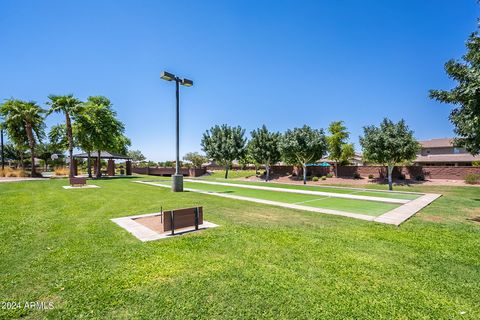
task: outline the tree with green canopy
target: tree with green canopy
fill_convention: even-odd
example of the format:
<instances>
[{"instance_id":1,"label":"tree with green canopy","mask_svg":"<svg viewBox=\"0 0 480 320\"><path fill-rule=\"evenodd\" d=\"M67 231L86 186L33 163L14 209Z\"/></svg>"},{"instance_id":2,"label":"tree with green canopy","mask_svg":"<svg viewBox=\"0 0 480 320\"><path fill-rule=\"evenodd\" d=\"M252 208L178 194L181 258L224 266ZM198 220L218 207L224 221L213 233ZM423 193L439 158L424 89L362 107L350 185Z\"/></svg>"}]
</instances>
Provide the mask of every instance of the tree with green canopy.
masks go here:
<instances>
[{"instance_id":1,"label":"tree with green canopy","mask_svg":"<svg viewBox=\"0 0 480 320\"><path fill-rule=\"evenodd\" d=\"M57 145L47 142L43 142L39 144L38 144L36 148L37 150L36 152L39 159L41 159L44 161L45 171L48 169L48 162L53 160L51 158L53 154L61 154L64 152L64 148L63 150L57 148Z\"/></svg>"},{"instance_id":2,"label":"tree with green canopy","mask_svg":"<svg viewBox=\"0 0 480 320\"><path fill-rule=\"evenodd\" d=\"M183 158L183 160L187 161L195 168L201 168L202 164L206 163L208 160L208 158L204 155L201 154L197 152L188 152Z\"/></svg>"},{"instance_id":3,"label":"tree with green canopy","mask_svg":"<svg viewBox=\"0 0 480 320\"><path fill-rule=\"evenodd\" d=\"M343 121L333 121L329 126L327 131L331 134L326 137L328 154L329 159L333 160L335 164L335 176L339 177L338 176L338 167L339 163L348 163L349 160L354 157L355 153L353 144L347 143L349 137L349 133L346 128Z\"/></svg>"},{"instance_id":4,"label":"tree with green canopy","mask_svg":"<svg viewBox=\"0 0 480 320\"><path fill-rule=\"evenodd\" d=\"M13 143L5 143L4 146L4 156L6 161L10 162L12 161L19 162L21 158L25 157L24 156L20 157L20 153L19 150L16 149ZM23 168L23 163L22 166Z\"/></svg>"},{"instance_id":5,"label":"tree with green canopy","mask_svg":"<svg viewBox=\"0 0 480 320\"><path fill-rule=\"evenodd\" d=\"M364 158L369 161L387 166L389 190L393 190L392 173L395 165L415 159L420 146L413 133L408 127L403 119L397 123L393 123L390 119L385 118L382 122L379 127L373 125L364 127L364 135L360 137L360 143L362 147Z\"/></svg>"},{"instance_id":6,"label":"tree with green canopy","mask_svg":"<svg viewBox=\"0 0 480 320\"><path fill-rule=\"evenodd\" d=\"M94 124L92 119L88 113L88 108L84 107L84 112L75 115L75 122L73 126L74 140L74 144L85 152L87 153L87 169L88 177L92 178L91 161L91 155L94 150L93 138L94 128Z\"/></svg>"},{"instance_id":7,"label":"tree with green canopy","mask_svg":"<svg viewBox=\"0 0 480 320\"><path fill-rule=\"evenodd\" d=\"M15 143L16 147L20 149L27 144L30 150L31 162L31 177L37 176L35 168L35 149L37 142L41 140L44 135L44 130L45 126L44 121L44 117L45 111L36 102L30 101L24 101L16 99L7 99L0 107L0 114L4 119L4 125L11 141Z\"/></svg>"},{"instance_id":8,"label":"tree with green canopy","mask_svg":"<svg viewBox=\"0 0 480 320\"><path fill-rule=\"evenodd\" d=\"M307 164L314 162L320 159L325 155L327 148L326 140L323 129L313 129L309 126L305 125L301 128L295 128L292 130L287 130L282 137L280 145L281 154L285 161L293 165L301 165L303 169L303 181L306 185L307 177Z\"/></svg>"},{"instance_id":9,"label":"tree with green canopy","mask_svg":"<svg viewBox=\"0 0 480 320\"><path fill-rule=\"evenodd\" d=\"M49 95L48 97L50 101L46 103L51 106L49 110L48 109L47 115L54 113L61 113L65 115L65 125L68 144L68 150L69 154L70 164L73 162L73 155L74 141L72 125L72 118L77 114L82 112L82 102L71 94L69 95ZM74 165L69 165L69 176L72 177L74 176Z\"/></svg>"},{"instance_id":10,"label":"tree with green canopy","mask_svg":"<svg viewBox=\"0 0 480 320\"><path fill-rule=\"evenodd\" d=\"M146 158L142 153L140 150L128 150L127 154L132 160L132 161L136 162L140 162L146 160Z\"/></svg>"},{"instance_id":11,"label":"tree with green canopy","mask_svg":"<svg viewBox=\"0 0 480 320\"><path fill-rule=\"evenodd\" d=\"M128 151L128 148L131 144L131 140L122 133L116 135L111 147L107 150L112 152L117 153L124 155L127 155Z\"/></svg>"},{"instance_id":12,"label":"tree with green canopy","mask_svg":"<svg viewBox=\"0 0 480 320\"><path fill-rule=\"evenodd\" d=\"M265 166L266 174L265 180L268 181L270 176L270 169L271 165L276 163L281 160L280 146L281 134L277 132L270 132L264 124L262 127L255 130L251 132L251 139L248 145L248 152L254 161L254 162L263 164Z\"/></svg>"},{"instance_id":13,"label":"tree with green canopy","mask_svg":"<svg viewBox=\"0 0 480 320\"><path fill-rule=\"evenodd\" d=\"M458 137L455 140L455 145L463 147L474 156L480 154L480 33L477 31L472 33L466 43L467 52L463 57L463 61L449 60L445 65L445 70L448 76L457 83L456 87L449 91L445 90L431 90L429 94L431 98L444 103L452 104L455 106L450 114L450 120L455 126L454 131Z\"/></svg>"},{"instance_id":14,"label":"tree with green canopy","mask_svg":"<svg viewBox=\"0 0 480 320\"><path fill-rule=\"evenodd\" d=\"M116 113L112 108L111 102L108 98L101 96L90 96L84 104L84 112L74 118L79 121L78 133L77 133L81 148L88 152L89 147L97 151L97 161L96 176L98 179L101 175L101 151L110 151L114 152L122 151L126 151L126 146L131 143L124 135L124 124L117 119ZM89 133L84 135L87 131ZM86 140L88 137L88 143Z\"/></svg>"},{"instance_id":15,"label":"tree with green canopy","mask_svg":"<svg viewBox=\"0 0 480 320\"><path fill-rule=\"evenodd\" d=\"M243 171L249 165L253 164L255 167L255 172L258 173L258 169L259 163L254 160L252 156L250 142L252 141L247 141L246 148L245 146L245 151L242 156L238 159L238 163L242 169Z\"/></svg>"},{"instance_id":16,"label":"tree with green canopy","mask_svg":"<svg viewBox=\"0 0 480 320\"><path fill-rule=\"evenodd\" d=\"M68 140L66 132L67 132L65 124L58 124L52 126L48 134L49 142L52 146L55 146L53 148L58 150L61 154L62 153L69 149L68 148Z\"/></svg>"},{"instance_id":17,"label":"tree with green canopy","mask_svg":"<svg viewBox=\"0 0 480 320\"><path fill-rule=\"evenodd\" d=\"M228 172L233 161L239 159L244 155L246 146L245 129L243 129L239 126L235 127L231 127L225 124L221 125L222 126L217 125L206 131L203 135L201 142L202 148L208 157L214 160L225 167L225 179L228 179Z\"/></svg>"}]
</instances>

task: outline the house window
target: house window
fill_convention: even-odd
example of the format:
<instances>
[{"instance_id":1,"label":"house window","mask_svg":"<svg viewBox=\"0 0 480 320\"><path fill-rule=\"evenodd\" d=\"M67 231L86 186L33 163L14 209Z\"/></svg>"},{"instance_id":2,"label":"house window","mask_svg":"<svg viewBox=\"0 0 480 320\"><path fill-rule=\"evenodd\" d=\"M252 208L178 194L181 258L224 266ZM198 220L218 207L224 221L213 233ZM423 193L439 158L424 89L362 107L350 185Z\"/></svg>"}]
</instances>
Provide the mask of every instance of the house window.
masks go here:
<instances>
[{"instance_id":1,"label":"house window","mask_svg":"<svg viewBox=\"0 0 480 320\"><path fill-rule=\"evenodd\" d=\"M453 153L455 154L459 154L460 153L460 149L458 148L454 148Z\"/></svg>"}]
</instances>

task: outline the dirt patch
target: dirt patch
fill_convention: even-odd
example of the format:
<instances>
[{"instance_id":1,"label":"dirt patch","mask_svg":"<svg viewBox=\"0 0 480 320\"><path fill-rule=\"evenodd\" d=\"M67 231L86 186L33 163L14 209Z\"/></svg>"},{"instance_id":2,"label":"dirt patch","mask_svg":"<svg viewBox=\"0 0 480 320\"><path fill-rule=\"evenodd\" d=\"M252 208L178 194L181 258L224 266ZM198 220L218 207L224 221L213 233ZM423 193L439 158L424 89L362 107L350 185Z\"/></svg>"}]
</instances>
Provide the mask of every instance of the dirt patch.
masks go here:
<instances>
[{"instance_id":1,"label":"dirt patch","mask_svg":"<svg viewBox=\"0 0 480 320\"><path fill-rule=\"evenodd\" d=\"M421 216L421 219L425 221L434 222L441 222L445 220L443 217L435 216Z\"/></svg>"},{"instance_id":2,"label":"dirt patch","mask_svg":"<svg viewBox=\"0 0 480 320\"><path fill-rule=\"evenodd\" d=\"M158 233L163 233L164 231L163 218L161 215L157 215L153 216L137 218L134 218L135 222L139 223L148 228Z\"/></svg>"},{"instance_id":3,"label":"dirt patch","mask_svg":"<svg viewBox=\"0 0 480 320\"><path fill-rule=\"evenodd\" d=\"M480 216L478 216L471 218L467 218L467 220L476 222L480 223Z\"/></svg>"}]
</instances>

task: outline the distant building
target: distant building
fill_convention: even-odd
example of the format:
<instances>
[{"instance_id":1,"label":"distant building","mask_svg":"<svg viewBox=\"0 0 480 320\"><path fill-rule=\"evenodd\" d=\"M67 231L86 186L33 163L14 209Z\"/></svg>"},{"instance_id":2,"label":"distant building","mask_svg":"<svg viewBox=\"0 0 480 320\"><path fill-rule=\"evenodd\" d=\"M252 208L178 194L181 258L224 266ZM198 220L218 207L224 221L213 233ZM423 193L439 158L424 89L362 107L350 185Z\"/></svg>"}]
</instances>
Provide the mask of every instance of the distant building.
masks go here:
<instances>
[{"instance_id":1,"label":"distant building","mask_svg":"<svg viewBox=\"0 0 480 320\"><path fill-rule=\"evenodd\" d=\"M355 153L354 157L349 160L349 164L347 165L356 166L360 166L365 165L362 154L358 153ZM327 157L325 157L320 160L316 162L319 163L327 163L333 166L335 163L335 162Z\"/></svg>"},{"instance_id":2,"label":"distant building","mask_svg":"<svg viewBox=\"0 0 480 320\"><path fill-rule=\"evenodd\" d=\"M440 139L434 139L422 141L419 141L421 145L421 151L417 154L417 158L413 161L416 165L431 166L472 166L472 161L480 161L480 156L473 156L463 148L457 147L454 144L452 138L442 138Z\"/></svg>"}]
</instances>

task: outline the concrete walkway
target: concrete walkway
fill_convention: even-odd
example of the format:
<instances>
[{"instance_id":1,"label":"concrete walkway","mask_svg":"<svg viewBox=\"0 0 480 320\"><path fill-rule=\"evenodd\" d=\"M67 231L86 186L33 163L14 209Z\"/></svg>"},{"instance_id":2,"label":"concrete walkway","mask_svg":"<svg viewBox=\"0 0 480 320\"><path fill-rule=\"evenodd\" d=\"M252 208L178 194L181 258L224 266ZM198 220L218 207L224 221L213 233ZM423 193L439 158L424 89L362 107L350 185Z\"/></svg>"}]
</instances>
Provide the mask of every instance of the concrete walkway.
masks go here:
<instances>
[{"instance_id":1,"label":"concrete walkway","mask_svg":"<svg viewBox=\"0 0 480 320\"><path fill-rule=\"evenodd\" d=\"M442 196L441 194L426 194L421 197L411 201L382 215L373 220L376 222L378 222L397 225L398 226L405 221L411 217L416 213L422 209L427 206L438 198Z\"/></svg>"},{"instance_id":2,"label":"concrete walkway","mask_svg":"<svg viewBox=\"0 0 480 320\"><path fill-rule=\"evenodd\" d=\"M283 192L301 194L314 195L348 199L361 200L374 201L379 202L399 204L404 204L409 202L410 200L379 197L370 196L366 196L351 194L345 194L328 192L297 189L292 189L262 186L255 185L235 184L219 182L199 180L186 179L183 181L195 183L200 183L212 185L217 185L241 188L263 190L268 191Z\"/></svg>"},{"instance_id":3,"label":"concrete walkway","mask_svg":"<svg viewBox=\"0 0 480 320\"><path fill-rule=\"evenodd\" d=\"M0 177L0 183L5 182L3 183L10 182L14 182L31 181L50 181L50 179L46 178L40 178L22 177Z\"/></svg>"}]
</instances>

